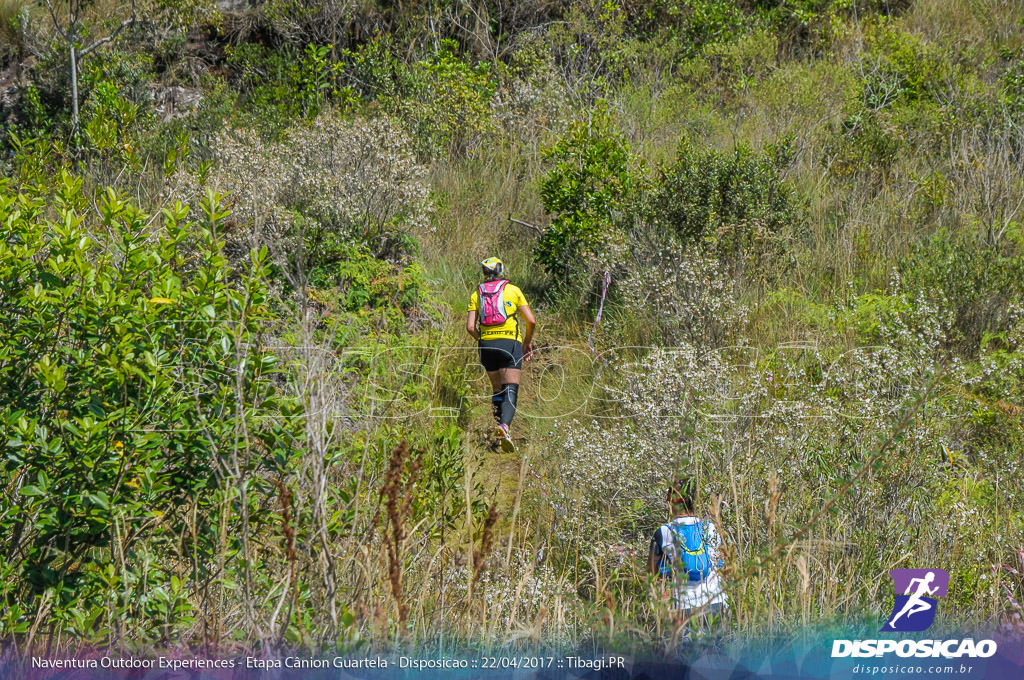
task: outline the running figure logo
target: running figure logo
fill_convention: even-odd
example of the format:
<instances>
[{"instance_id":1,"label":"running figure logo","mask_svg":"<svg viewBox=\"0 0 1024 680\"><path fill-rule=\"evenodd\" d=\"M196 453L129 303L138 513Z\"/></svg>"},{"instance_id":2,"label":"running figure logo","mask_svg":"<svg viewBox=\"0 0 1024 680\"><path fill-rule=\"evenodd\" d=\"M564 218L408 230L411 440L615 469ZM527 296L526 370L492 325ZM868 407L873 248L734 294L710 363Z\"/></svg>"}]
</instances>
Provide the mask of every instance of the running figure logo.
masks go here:
<instances>
[{"instance_id":1,"label":"running figure logo","mask_svg":"<svg viewBox=\"0 0 1024 680\"><path fill-rule=\"evenodd\" d=\"M893 613L881 631L913 632L925 630L931 626L935 617L937 606L937 597L946 597L949 583L949 573L940 569L897 569L890 572L893 579L896 593Z\"/></svg>"}]
</instances>

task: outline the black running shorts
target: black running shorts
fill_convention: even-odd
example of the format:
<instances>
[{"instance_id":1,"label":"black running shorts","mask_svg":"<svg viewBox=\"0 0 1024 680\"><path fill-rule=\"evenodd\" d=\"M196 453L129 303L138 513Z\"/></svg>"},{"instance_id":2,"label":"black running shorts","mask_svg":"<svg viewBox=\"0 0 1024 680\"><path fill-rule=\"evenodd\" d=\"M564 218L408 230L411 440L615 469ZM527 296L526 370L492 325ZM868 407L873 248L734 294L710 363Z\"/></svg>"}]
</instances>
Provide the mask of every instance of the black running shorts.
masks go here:
<instances>
[{"instance_id":1,"label":"black running shorts","mask_svg":"<svg viewBox=\"0 0 1024 680\"><path fill-rule=\"evenodd\" d=\"M486 371L490 372L502 369L521 369L523 360L523 347L522 343L512 339L495 339L491 340L479 340L480 361Z\"/></svg>"}]
</instances>

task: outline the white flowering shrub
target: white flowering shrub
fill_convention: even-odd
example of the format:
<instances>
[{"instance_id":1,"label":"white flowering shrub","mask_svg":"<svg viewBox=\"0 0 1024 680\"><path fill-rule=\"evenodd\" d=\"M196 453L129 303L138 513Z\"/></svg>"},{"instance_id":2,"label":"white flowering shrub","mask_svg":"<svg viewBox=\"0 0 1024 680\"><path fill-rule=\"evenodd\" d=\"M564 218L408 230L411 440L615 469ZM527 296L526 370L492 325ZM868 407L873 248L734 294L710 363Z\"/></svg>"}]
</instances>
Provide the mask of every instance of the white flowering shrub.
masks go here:
<instances>
[{"instance_id":1,"label":"white flowering shrub","mask_svg":"<svg viewBox=\"0 0 1024 680\"><path fill-rule=\"evenodd\" d=\"M573 588L562 573L551 565L537 562L535 554L517 548L512 552L510 561L506 562L507 554L502 550L497 550L488 557L474 584L474 591L480 598L487 611L490 625L488 644L501 643L530 625L539 624L543 627L537 631L548 644L558 644L570 641L569 626L578 622L567 620L563 617L547 617L547 610L554 602L574 599ZM451 599L457 602L467 597L472 576L464 565L455 565L442 572L440 588L448 585Z\"/></svg>"},{"instance_id":2,"label":"white flowering shrub","mask_svg":"<svg viewBox=\"0 0 1024 680\"><path fill-rule=\"evenodd\" d=\"M650 242L633 244L633 261L637 262L619 282L618 293L623 304L645 316L644 320L658 330L661 341L670 346L680 342L701 346L716 346L725 343L731 332L741 326L746 318L746 309L736 301L736 280L726 274L717 257L698 246L686 247L672 241L664 241L655 249Z\"/></svg>"},{"instance_id":3,"label":"white flowering shrub","mask_svg":"<svg viewBox=\"0 0 1024 680\"><path fill-rule=\"evenodd\" d=\"M535 145L547 135L563 133L573 118L573 111L564 80L561 76L550 52L537 35L526 34L521 36L512 58L511 67L517 76L502 83L491 100L494 121L507 134L526 143Z\"/></svg>"},{"instance_id":4,"label":"white flowering shrub","mask_svg":"<svg viewBox=\"0 0 1024 680\"><path fill-rule=\"evenodd\" d=\"M279 142L267 142L251 131L233 130L219 134L214 145L216 164L207 185L229 196L234 217L251 228L262 243L300 245L312 267L337 258L338 249L350 241L366 245L375 256L400 260L412 250L410 238L428 229L432 209L425 169L414 160L408 138L386 118L343 122L331 116L321 116L310 126L295 129Z\"/></svg>"},{"instance_id":5,"label":"white flowering shrub","mask_svg":"<svg viewBox=\"0 0 1024 680\"><path fill-rule=\"evenodd\" d=\"M948 353L949 339L956 334L954 311L917 292L896 291L887 295L856 296L832 309L827 331L813 341L766 351L747 346L713 348L680 339L674 347L652 349L636 360L609 358L602 371L614 376L603 403L616 405L614 416L574 421L556 439L547 458L552 507L562 514L556 533L567 553L601 557L616 542L643 551L652 531L666 519L665 488L670 479L683 472L697 478L701 511L712 512L714 497L731 569L743 574L732 595L756 607L762 558L782 543L786 555L799 548L796 535L829 537L815 554L821 565L855 579L876 579L896 553L913 555L916 563L960 565L960 578L977 579L1011 547L1024 543L1019 456L1020 436L1008 433L1000 418L1020 411L978 389L990 380ZM782 593L798 591L796 570L780 569L774 585ZM991 352L993 366L1020 368L1017 352ZM1000 378L1020 389L1020 372ZM860 343L848 346L850 331L855 329ZM834 601L822 611L835 616Z\"/></svg>"},{"instance_id":6,"label":"white flowering shrub","mask_svg":"<svg viewBox=\"0 0 1024 680\"><path fill-rule=\"evenodd\" d=\"M676 469L681 463L685 452L677 445L662 448L667 438L656 431L644 431L628 424L609 432L596 422L573 422L567 429L567 434L554 457L555 480L553 506L560 517L554 528L554 538L557 545L579 547L585 554L598 555L608 543L635 542L641 540L640 526L664 494L663 483L666 472Z\"/></svg>"}]
</instances>

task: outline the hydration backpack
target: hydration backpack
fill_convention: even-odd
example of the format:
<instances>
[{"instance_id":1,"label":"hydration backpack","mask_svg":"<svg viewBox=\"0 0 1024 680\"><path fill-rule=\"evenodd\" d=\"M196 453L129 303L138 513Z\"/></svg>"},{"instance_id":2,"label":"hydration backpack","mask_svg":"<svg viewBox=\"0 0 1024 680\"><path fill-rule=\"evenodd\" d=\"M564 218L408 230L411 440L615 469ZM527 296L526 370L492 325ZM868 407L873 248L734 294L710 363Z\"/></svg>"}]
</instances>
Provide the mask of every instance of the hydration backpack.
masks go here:
<instances>
[{"instance_id":1,"label":"hydration backpack","mask_svg":"<svg viewBox=\"0 0 1024 680\"><path fill-rule=\"evenodd\" d=\"M705 580L711 573L713 566L711 558L708 552L705 534L706 530L703 522L699 521L691 524L682 524L675 522L666 525L673 534L675 554L673 562L679 563L681 573L685 572L689 581L698 582ZM671 565L662 562L661 571L662 576L667 577L671 575Z\"/></svg>"},{"instance_id":2,"label":"hydration backpack","mask_svg":"<svg viewBox=\"0 0 1024 680\"><path fill-rule=\"evenodd\" d=\"M480 307L480 326L498 326L507 322L508 316L505 311L504 289L508 282L507 280L496 280L483 283L478 288Z\"/></svg>"}]
</instances>

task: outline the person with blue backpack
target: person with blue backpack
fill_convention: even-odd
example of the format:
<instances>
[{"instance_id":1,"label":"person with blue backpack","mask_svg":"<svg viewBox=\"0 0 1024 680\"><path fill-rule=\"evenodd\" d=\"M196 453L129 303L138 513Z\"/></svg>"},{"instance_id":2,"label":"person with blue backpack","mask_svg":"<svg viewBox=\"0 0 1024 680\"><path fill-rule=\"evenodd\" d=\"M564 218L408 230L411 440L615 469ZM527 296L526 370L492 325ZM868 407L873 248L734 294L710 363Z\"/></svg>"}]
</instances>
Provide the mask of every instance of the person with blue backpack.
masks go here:
<instances>
[{"instance_id":1,"label":"person with blue backpack","mask_svg":"<svg viewBox=\"0 0 1024 680\"><path fill-rule=\"evenodd\" d=\"M466 330L478 343L479 357L492 386L492 412L495 422L494 436L504 451L511 452L515 450L510 433L510 426L516 410L522 363L530 359L536 320L521 290L506 279L502 261L494 256L479 262L484 280L473 292L469 303Z\"/></svg>"},{"instance_id":2,"label":"person with blue backpack","mask_svg":"<svg viewBox=\"0 0 1024 680\"><path fill-rule=\"evenodd\" d=\"M670 587L671 607L680 620L705 620L708 616L722 613L728 607L720 576L723 561L719 557L721 539L713 522L695 515L696 483L691 477L682 477L669 485L667 499L673 519L658 528L651 540L648 563L650 573L658 576Z\"/></svg>"}]
</instances>

